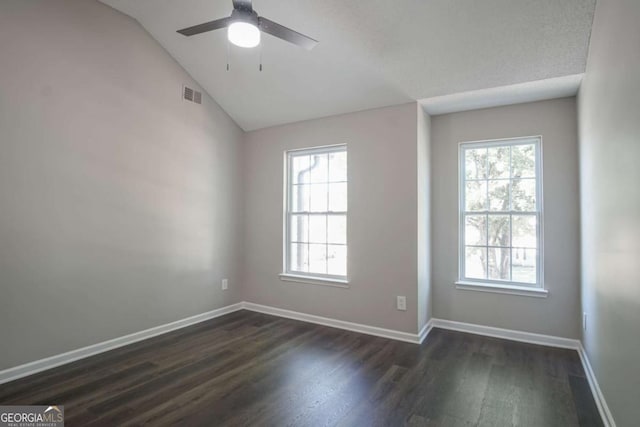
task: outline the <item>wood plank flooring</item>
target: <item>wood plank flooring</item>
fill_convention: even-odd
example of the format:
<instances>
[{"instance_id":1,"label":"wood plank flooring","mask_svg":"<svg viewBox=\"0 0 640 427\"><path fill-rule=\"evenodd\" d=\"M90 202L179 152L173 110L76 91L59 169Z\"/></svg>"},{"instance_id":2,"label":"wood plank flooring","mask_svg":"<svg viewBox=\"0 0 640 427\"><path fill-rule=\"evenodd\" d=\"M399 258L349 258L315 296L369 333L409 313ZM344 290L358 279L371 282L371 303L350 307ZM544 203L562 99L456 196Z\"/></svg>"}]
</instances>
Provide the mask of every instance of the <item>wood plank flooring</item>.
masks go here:
<instances>
[{"instance_id":1,"label":"wood plank flooring","mask_svg":"<svg viewBox=\"0 0 640 427\"><path fill-rule=\"evenodd\" d=\"M421 346L245 311L241 311L0 386L0 404L64 404L66 426L163 425L208 426L517 426L598 426L602 424L577 353L573 351L525 344L438 329L434 329Z\"/></svg>"}]
</instances>

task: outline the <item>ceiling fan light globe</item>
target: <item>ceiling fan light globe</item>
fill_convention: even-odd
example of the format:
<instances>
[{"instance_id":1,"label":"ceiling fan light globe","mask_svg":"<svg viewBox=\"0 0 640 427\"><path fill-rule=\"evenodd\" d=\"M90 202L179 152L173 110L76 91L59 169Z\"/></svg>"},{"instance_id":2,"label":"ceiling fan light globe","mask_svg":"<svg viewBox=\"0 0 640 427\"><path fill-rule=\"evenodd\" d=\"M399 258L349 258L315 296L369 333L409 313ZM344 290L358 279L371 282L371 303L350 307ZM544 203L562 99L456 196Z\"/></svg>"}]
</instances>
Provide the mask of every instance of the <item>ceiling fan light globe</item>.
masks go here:
<instances>
[{"instance_id":1,"label":"ceiling fan light globe","mask_svg":"<svg viewBox=\"0 0 640 427\"><path fill-rule=\"evenodd\" d=\"M235 45L244 48L252 48L259 45L261 37L260 31L257 26L246 22L232 22L228 28L228 40Z\"/></svg>"}]
</instances>

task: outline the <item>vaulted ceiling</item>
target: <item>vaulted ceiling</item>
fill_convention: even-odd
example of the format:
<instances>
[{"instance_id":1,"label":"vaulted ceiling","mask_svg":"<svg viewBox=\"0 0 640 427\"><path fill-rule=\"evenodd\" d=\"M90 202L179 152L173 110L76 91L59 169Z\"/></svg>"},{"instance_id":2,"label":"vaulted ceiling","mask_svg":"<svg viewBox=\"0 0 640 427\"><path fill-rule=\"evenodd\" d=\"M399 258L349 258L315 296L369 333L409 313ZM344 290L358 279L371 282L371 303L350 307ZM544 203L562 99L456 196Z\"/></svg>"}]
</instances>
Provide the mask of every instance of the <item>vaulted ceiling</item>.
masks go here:
<instances>
[{"instance_id":1,"label":"vaulted ceiling","mask_svg":"<svg viewBox=\"0 0 640 427\"><path fill-rule=\"evenodd\" d=\"M231 0L100 0L135 18L202 86L243 129L250 130L291 122L458 93L584 73L595 0L368 0L364 1L332 0L254 0L253 5L259 14L319 40L319 44L310 52L264 34L261 48L245 49L229 45L230 71L226 71L227 49L226 30L221 30L188 38L176 33L178 29L229 15L232 8ZM261 73L258 68L261 54L264 67Z\"/></svg>"}]
</instances>

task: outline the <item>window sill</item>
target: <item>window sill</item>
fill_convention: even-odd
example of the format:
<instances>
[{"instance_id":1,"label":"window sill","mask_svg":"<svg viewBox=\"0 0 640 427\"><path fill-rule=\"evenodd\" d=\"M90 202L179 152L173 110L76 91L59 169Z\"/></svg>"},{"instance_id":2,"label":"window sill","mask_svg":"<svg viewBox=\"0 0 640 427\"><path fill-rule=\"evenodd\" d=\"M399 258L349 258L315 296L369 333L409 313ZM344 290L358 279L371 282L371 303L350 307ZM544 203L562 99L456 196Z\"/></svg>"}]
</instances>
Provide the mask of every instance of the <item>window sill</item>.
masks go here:
<instances>
[{"instance_id":1,"label":"window sill","mask_svg":"<svg viewBox=\"0 0 640 427\"><path fill-rule=\"evenodd\" d=\"M480 283L464 281L456 281L455 284L457 289L469 291L473 291L495 293L506 294L539 298L548 298L549 291L545 289L510 285L504 285L489 283Z\"/></svg>"},{"instance_id":2,"label":"window sill","mask_svg":"<svg viewBox=\"0 0 640 427\"><path fill-rule=\"evenodd\" d=\"M343 288L349 288L348 280L339 279L331 278L323 278L315 276L309 276L284 273L279 274L280 280L290 282L294 282L318 285L334 287Z\"/></svg>"}]
</instances>

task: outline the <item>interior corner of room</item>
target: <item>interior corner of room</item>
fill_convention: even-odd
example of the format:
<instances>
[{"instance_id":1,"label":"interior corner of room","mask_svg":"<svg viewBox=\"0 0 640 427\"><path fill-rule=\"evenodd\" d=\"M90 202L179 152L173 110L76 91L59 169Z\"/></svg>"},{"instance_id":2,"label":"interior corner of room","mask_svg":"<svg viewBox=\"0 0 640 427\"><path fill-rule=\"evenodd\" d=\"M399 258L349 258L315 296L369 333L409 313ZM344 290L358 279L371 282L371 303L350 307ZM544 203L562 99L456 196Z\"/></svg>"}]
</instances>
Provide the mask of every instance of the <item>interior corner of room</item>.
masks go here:
<instances>
[{"instance_id":1,"label":"interior corner of room","mask_svg":"<svg viewBox=\"0 0 640 427\"><path fill-rule=\"evenodd\" d=\"M215 416L220 425L578 425L633 426L638 424L640 293L638 259L640 252L640 2L633 0L500 1L380 2L233 0L158 2L151 0L2 0L0 8L0 90L0 405L61 405L68 425L132 423L206 425Z\"/></svg>"}]
</instances>

